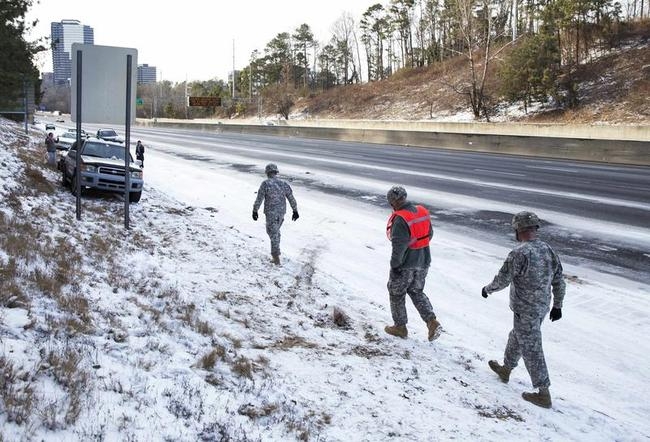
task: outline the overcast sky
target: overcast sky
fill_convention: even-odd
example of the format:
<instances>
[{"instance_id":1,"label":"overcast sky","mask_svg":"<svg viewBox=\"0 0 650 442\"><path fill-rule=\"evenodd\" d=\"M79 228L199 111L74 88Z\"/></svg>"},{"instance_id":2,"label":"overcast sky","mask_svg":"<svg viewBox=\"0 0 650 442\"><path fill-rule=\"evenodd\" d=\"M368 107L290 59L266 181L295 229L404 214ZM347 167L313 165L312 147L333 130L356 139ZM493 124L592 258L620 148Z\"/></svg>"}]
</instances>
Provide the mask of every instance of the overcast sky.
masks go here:
<instances>
[{"instance_id":1,"label":"overcast sky","mask_svg":"<svg viewBox=\"0 0 650 442\"><path fill-rule=\"evenodd\" d=\"M344 12L350 13L357 23L365 10L378 1L368 0L338 0L316 1L292 0L240 0L230 1L186 0L175 4L150 0L100 2L95 0L43 0L34 5L27 16L28 20L39 19L38 23L31 35L32 39L50 35L50 24L65 19L76 19L94 28L94 43L100 45L137 48L139 64L147 63L158 68L158 78L177 82L216 78L226 80L233 66L233 40L234 44L234 65L237 70L246 66L254 49L262 51L268 42L282 31L291 33L303 23L309 24L318 42L326 42L331 37L331 27ZM44 72L52 72L51 50L39 57L39 68Z\"/></svg>"}]
</instances>

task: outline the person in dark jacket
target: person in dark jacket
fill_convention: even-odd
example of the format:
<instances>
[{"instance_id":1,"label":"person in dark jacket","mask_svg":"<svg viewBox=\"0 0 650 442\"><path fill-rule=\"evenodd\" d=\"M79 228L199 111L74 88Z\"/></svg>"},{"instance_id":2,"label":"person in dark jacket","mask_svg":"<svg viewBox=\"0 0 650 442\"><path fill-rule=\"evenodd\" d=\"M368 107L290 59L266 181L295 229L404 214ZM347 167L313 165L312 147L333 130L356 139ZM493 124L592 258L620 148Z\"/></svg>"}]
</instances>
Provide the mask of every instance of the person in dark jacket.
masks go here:
<instances>
[{"instance_id":1,"label":"person in dark jacket","mask_svg":"<svg viewBox=\"0 0 650 442\"><path fill-rule=\"evenodd\" d=\"M548 244L536 237L540 222L538 217L534 212L522 211L513 216L512 224L518 244L509 254L498 273L490 284L482 288L482 297L487 298L489 294L510 286L510 308L514 313L513 327L509 335L502 365L496 360L491 360L487 363L503 382L508 382L511 373L522 357L534 388L539 388L538 392L522 392L523 399L543 408L550 408L552 404L549 390L550 381L542 346L541 325L552 304L550 311L550 321L556 321L562 317L562 305L565 294L565 285L562 266L559 258Z\"/></svg>"},{"instance_id":2,"label":"person in dark jacket","mask_svg":"<svg viewBox=\"0 0 650 442\"><path fill-rule=\"evenodd\" d=\"M431 261L429 242L433 235L433 231L429 212L425 207L408 202L406 190L400 186L394 186L387 192L387 199L393 210L387 224L387 235L392 245L389 279L387 286L389 294L393 325L385 326L385 332L391 335L403 338L408 337L405 297L409 295L420 316L427 326L428 330L428 339L431 341L439 337L442 330L427 296L423 291L427 274Z\"/></svg>"},{"instance_id":3,"label":"person in dark jacket","mask_svg":"<svg viewBox=\"0 0 650 442\"><path fill-rule=\"evenodd\" d=\"M46 149L47 153L47 164L54 167L56 164L56 157L57 145L59 141L58 137L54 139L54 135L51 131L47 136L45 140Z\"/></svg>"},{"instance_id":4,"label":"person in dark jacket","mask_svg":"<svg viewBox=\"0 0 650 442\"><path fill-rule=\"evenodd\" d=\"M144 154L145 148L141 141L139 140L138 139L135 150L136 154L136 159L140 161L140 164L143 169Z\"/></svg>"}]
</instances>

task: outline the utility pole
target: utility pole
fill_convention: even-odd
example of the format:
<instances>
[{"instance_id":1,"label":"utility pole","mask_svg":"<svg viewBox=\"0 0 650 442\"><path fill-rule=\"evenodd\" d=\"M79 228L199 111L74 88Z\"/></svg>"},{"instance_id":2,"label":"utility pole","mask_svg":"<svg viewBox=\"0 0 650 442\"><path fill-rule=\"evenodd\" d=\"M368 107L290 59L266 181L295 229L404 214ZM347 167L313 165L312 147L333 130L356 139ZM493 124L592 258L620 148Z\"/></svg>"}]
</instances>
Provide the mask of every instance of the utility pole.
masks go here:
<instances>
[{"instance_id":1,"label":"utility pole","mask_svg":"<svg viewBox=\"0 0 650 442\"><path fill-rule=\"evenodd\" d=\"M186 74L185 87L185 109L186 119L189 119L189 85L187 80L187 76Z\"/></svg>"},{"instance_id":2,"label":"utility pole","mask_svg":"<svg viewBox=\"0 0 650 442\"><path fill-rule=\"evenodd\" d=\"M158 108L162 107L163 102L164 104L163 95L163 73L161 69L160 74L160 82L156 84L156 95L159 95L158 106L157 106L154 118L158 118L156 117L161 115L158 111L157 113Z\"/></svg>"},{"instance_id":3,"label":"utility pole","mask_svg":"<svg viewBox=\"0 0 650 442\"><path fill-rule=\"evenodd\" d=\"M233 103L234 105L235 93L235 41L233 38L232 58L232 97Z\"/></svg>"}]
</instances>

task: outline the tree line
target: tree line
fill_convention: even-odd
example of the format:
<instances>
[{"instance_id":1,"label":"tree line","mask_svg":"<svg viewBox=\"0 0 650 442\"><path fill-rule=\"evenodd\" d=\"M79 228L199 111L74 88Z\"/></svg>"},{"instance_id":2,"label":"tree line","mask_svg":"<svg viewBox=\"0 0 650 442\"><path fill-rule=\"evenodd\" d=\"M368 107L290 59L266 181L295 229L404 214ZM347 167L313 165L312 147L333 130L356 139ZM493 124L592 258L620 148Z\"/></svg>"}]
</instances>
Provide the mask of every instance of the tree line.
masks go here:
<instances>
[{"instance_id":1,"label":"tree line","mask_svg":"<svg viewBox=\"0 0 650 442\"><path fill-rule=\"evenodd\" d=\"M228 82L217 80L172 83L167 81L149 85L138 85L138 95L142 100L137 116L181 118L206 117L217 111L229 117L244 113L277 113L287 118L296 98L343 85L384 80L402 69L413 69L436 65L458 57L464 60L467 75L444 79L450 88L467 97L467 102L476 118L488 118L496 96L526 104L536 100L554 100L561 105L571 106L577 102L575 75L582 64L617 45L626 28L636 21L648 21L648 0L630 0L624 4L611 0L391 0L370 5L357 20L345 11L332 25L330 38L324 43L316 40L309 24L302 24L292 31L281 31L260 50L252 52L248 64L235 73ZM24 34L29 25L24 22L24 15L33 0L1 0L3 24L0 36L3 40L0 74L2 97L10 97L23 77L38 78L32 58L44 45L24 41ZM49 87L43 100L50 107L65 111L69 106L69 90L64 87ZM187 108L187 95L220 96L224 105L218 109ZM486 91L487 77L497 74L501 80L501 90ZM491 64L498 59L498 71L494 72Z\"/></svg>"},{"instance_id":2,"label":"tree line","mask_svg":"<svg viewBox=\"0 0 650 442\"><path fill-rule=\"evenodd\" d=\"M468 104L476 118L489 117L495 96L527 104L535 100L554 100L559 106L571 106L577 103L577 73L582 65L618 45L628 29L636 22L643 21L648 25L646 0L631 0L624 4L611 0L390 0L387 4L373 3L358 20L344 12L332 26L330 39L324 44L316 41L309 25L303 24L291 32L280 32L260 51L252 52L249 63L235 77L235 85L223 90L232 100L259 97L287 119L294 97L353 83L382 81L402 69L412 69L435 65L457 57L465 61L467 76L447 80L450 88L467 97ZM488 75L499 75L501 86L499 90L485 91ZM500 59L498 70L491 69L491 62Z\"/></svg>"},{"instance_id":3,"label":"tree line","mask_svg":"<svg viewBox=\"0 0 650 442\"><path fill-rule=\"evenodd\" d=\"M25 35L36 23L26 23L25 16L32 4L32 0L0 0L0 111L22 109L22 101L25 90L40 90L39 71L35 64L34 59L37 53L45 49L42 41L30 42L25 39ZM6 115L8 117L12 117L11 113ZM38 95L35 100L38 102ZM23 119L22 115L18 118Z\"/></svg>"}]
</instances>

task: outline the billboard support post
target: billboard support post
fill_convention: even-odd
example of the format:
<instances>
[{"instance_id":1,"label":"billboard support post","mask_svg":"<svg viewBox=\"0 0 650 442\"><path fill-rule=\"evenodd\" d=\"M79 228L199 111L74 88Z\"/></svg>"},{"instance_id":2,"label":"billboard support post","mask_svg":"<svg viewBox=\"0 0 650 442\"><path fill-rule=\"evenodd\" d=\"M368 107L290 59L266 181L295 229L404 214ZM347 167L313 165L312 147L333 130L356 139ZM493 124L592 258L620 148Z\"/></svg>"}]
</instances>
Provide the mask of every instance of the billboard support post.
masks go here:
<instances>
[{"instance_id":1,"label":"billboard support post","mask_svg":"<svg viewBox=\"0 0 650 442\"><path fill-rule=\"evenodd\" d=\"M124 225L126 229L129 229L129 216L130 194L131 181L130 148L131 111L132 98L131 95L132 83L131 85L132 63L132 55L128 54L126 58L126 97L125 130L125 180L124 199L125 203L124 214Z\"/></svg>"},{"instance_id":2,"label":"billboard support post","mask_svg":"<svg viewBox=\"0 0 650 442\"><path fill-rule=\"evenodd\" d=\"M83 52L79 49L76 53L76 74L77 78L76 85L76 111L77 149L75 161L76 161L74 187L75 185L76 203L76 219L81 221L81 155L79 155L81 144L82 109L82 62Z\"/></svg>"}]
</instances>

